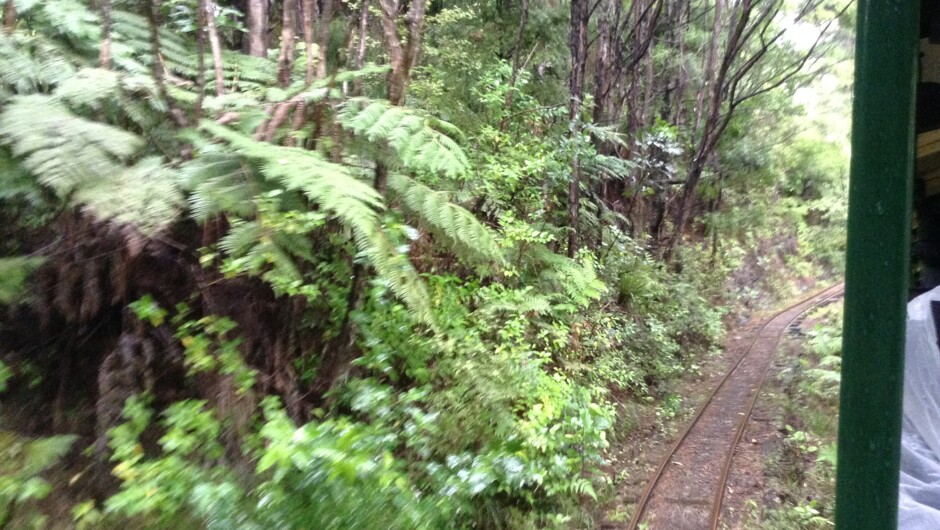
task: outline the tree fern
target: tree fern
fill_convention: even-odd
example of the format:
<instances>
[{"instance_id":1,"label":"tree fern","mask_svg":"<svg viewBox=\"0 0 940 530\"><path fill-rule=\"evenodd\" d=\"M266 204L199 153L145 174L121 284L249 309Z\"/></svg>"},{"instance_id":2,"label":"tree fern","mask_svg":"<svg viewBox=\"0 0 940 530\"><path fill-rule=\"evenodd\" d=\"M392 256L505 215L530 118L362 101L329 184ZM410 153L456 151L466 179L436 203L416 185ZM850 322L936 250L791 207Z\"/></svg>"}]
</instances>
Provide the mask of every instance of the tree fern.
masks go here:
<instances>
[{"instance_id":1,"label":"tree fern","mask_svg":"<svg viewBox=\"0 0 940 530\"><path fill-rule=\"evenodd\" d=\"M120 223L132 223L145 232L154 232L179 217L183 200L176 183L177 177L173 168L163 163L159 157L147 157L128 167L122 168L119 172L99 178L79 186L72 197L73 202L82 205L99 218L112 219Z\"/></svg>"},{"instance_id":2,"label":"tree fern","mask_svg":"<svg viewBox=\"0 0 940 530\"><path fill-rule=\"evenodd\" d=\"M94 122L77 116L60 102L50 96L31 95L17 97L10 101L0 117L0 141L10 145L15 156L23 157L23 165L37 176L41 183L53 189L58 195L65 197L80 184L120 171L122 162L127 160L143 146L142 138L118 128Z\"/></svg>"},{"instance_id":3,"label":"tree fern","mask_svg":"<svg viewBox=\"0 0 940 530\"><path fill-rule=\"evenodd\" d=\"M135 223L145 231L154 230L175 219L180 198L172 171L157 158L147 158L131 165L131 159L143 146L142 139L122 129L88 120L74 114L58 100L50 96L31 95L17 97L11 100L0 116L0 141L10 146L12 153L21 160L22 167L32 173L40 184L53 190L59 198L83 205L100 218Z\"/></svg>"},{"instance_id":4,"label":"tree fern","mask_svg":"<svg viewBox=\"0 0 940 530\"><path fill-rule=\"evenodd\" d=\"M265 177L280 183L285 189L302 191L307 198L351 230L356 246L394 293L404 301L419 320L433 324L426 287L409 261L382 227L379 212L384 209L382 198L371 186L355 178L348 167L326 161L318 153L298 148L277 146L257 141L212 122L203 121L201 129L218 138L225 140L236 153L256 163ZM228 243L234 247L234 240Z\"/></svg>"},{"instance_id":5,"label":"tree fern","mask_svg":"<svg viewBox=\"0 0 940 530\"><path fill-rule=\"evenodd\" d=\"M502 254L491 230L477 220L473 214L462 207L449 201L446 192L435 191L411 178L401 174L393 174L389 180L389 188L400 196L405 207L417 215L421 223L437 234L445 237L456 249L462 255L473 261L488 263L500 262L503 258Z\"/></svg>"},{"instance_id":6,"label":"tree fern","mask_svg":"<svg viewBox=\"0 0 940 530\"><path fill-rule=\"evenodd\" d=\"M355 98L343 103L336 118L343 127L373 143L388 145L394 152L402 166L413 171L425 171L453 178L466 174L469 164L467 157L456 141L441 130L452 134L457 130L453 126L425 115L416 110L392 105L388 102L361 98Z\"/></svg>"},{"instance_id":7,"label":"tree fern","mask_svg":"<svg viewBox=\"0 0 940 530\"><path fill-rule=\"evenodd\" d=\"M253 200L258 191L254 183L254 175L251 167L244 163L243 159L236 154L225 151L220 146L210 145L200 150L200 156L182 165L178 174L180 186L189 193L190 214L197 222L204 222L212 216L223 213L232 214L241 218L249 218L255 214L256 208Z\"/></svg>"},{"instance_id":8,"label":"tree fern","mask_svg":"<svg viewBox=\"0 0 940 530\"><path fill-rule=\"evenodd\" d=\"M601 297L606 290L606 286L597 276L593 262L589 260L577 261L555 253L543 245L539 244L531 246L525 258L537 272L540 279L546 289L559 291L565 294L572 303L580 307L584 307Z\"/></svg>"}]
</instances>

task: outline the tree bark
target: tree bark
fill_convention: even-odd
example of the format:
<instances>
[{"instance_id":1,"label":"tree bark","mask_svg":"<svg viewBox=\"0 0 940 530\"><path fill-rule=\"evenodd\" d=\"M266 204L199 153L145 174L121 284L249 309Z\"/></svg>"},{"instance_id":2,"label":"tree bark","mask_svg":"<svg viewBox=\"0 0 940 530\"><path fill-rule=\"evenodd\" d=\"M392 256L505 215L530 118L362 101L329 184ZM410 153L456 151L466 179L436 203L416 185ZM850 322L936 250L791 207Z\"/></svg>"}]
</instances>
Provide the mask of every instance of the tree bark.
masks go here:
<instances>
[{"instance_id":1,"label":"tree bark","mask_svg":"<svg viewBox=\"0 0 940 530\"><path fill-rule=\"evenodd\" d=\"M197 7L197 32L196 36L197 50L197 67L196 82L198 94L194 110L194 120L197 124L201 119L203 103L205 96L205 34L206 18L208 14L206 4L208 0L199 0Z\"/></svg>"},{"instance_id":2,"label":"tree bark","mask_svg":"<svg viewBox=\"0 0 940 530\"><path fill-rule=\"evenodd\" d=\"M281 46L278 62L278 80L281 87L286 87L290 84L294 58L295 20L295 15L298 7L297 0L284 0L282 8L283 10L282 23Z\"/></svg>"},{"instance_id":3,"label":"tree bark","mask_svg":"<svg viewBox=\"0 0 940 530\"><path fill-rule=\"evenodd\" d=\"M100 0L99 7L102 36L101 46L99 56L99 64L102 69L110 69L112 61L110 28L111 30L111 11L112 9L111 0ZM10 0L7 5L7 9L10 9L14 2ZM15 17L15 7L13 7L14 11L14 19Z\"/></svg>"},{"instance_id":4,"label":"tree bark","mask_svg":"<svg viewBox=\"0 0 940 530\"><path fill-rule=\"evenodd\" d=\"M520 17L515 36L514 45L511 56L512 58L512 68L509 83L509 89L506 94L504 101L504 107L508 113L511 108L513 100L514 90L518 77L520 66L521 45L528 17L529 7L529 0L522 0L520 12ZM503 120L500 128L505 128L507 121Z\"/></svg>"},{"instance_id":5,"label":"tree bark","mask_svg":"<svg viewBox=\"0 0 940 530\"><path fill-rule=\"evenodd\" d=\"M208 0L205 2L206 14L205 12L206 27L206 31L208 35L213 61L216 89L216 95L220 96L224 94L224 80L221 43L216 22L217 7L214 1Z\"/></svg>"},{"instance_id":6,"label":"tree bark","mask_svg":"<svg viewBox=\"0 0 940 530\"><path fill-rule=\"evenodd\" d=\"M355 66L356 70L361 70L364 66L367 45L368 31L369 0L361 0L359 15L359 28ZM362 92L363 83L360 77L355 82L353 92L353 96L360 96Z\"/></svg>"},{"instance_id":7,"label":"tree bark","mask_svg":"<svg viewBox=\"0 0 940 530\"><path fill-rule=\"evenodd\" d=\"M313 83L315 70L314 57L312 50L314 42L314 37L313 24L317 14L315 13L318 9L316 0L303 0L302 4L303 20L302 25L305 45L306 65L305 81L308 86Z\"/></svg>"},{"instance_id":8,"label":"tree bark","mask_svg":"<svg viewBox=\"0 0 940 530\"><path fill-rule=\"evenodd\" d=\"M15 0L7 0L4 10L3 21L3 29L6 34L10 34L15 30L17 22L17 12L15 4Z\"/></svg>"},{"instance_id":9,"label":"tree bark","mask_svg":"<svg viewBox=\"0 0 940 530\"><path fill-rule=\"evenodd\" d=\"M247 53L252 56L263 57L267 55L268 8L268 0L248 0L248 40Z\"/></svg>"},{"instance_id":10,"label":"tree bark","mask_svg":"<svg viewBox=\"0 0 940 530\"><path fill-rule=\"evenodd\" d=\"M159 33L162 0L150 0L148 8L147 17L151 43L152 67L152 73L158 93L167 106L169 116L177 126L184 127L188 125L186 117L169 94L165 82L166 73L161 54L161 47Z\"/></svg>"},{"instance_id":11,"label":"tree bark","mask_svg":"<svg viewBox=\"0 0 940 530\"><path fill-rule=\"evenodd\" d=\"M572 143L574 151L572 159L568 196L568 225L569 231L567 257L574 257L578 250L580 233L579 232L581 169L579 152L580 146L576 145L581 126L580 121L583 93L583 84L585 75L588 43L587 38L587 28L590 14L588 0L571 0L569 44L572 60L572 69L569 81L570 102L569 107L569 138Z\"/></svg>"},{"instance_id":12,"label":"tree bark","mask_svg":"<svg viewBox=\"0 0 940 530\"><path fill-rule=\"evenodd\" d=\"M602 0L601 14L597 22L598 34L594 78L594 99L593 120L595 124L604 124L608 119L613 117L607 115L611 85L612 40L611 21L614 15L612 11L613 3L609 0ZM600 144L597 149L602 150Z\"/></svg>"},{"instance_id":13,"label":"tree bark","mask_svg":"<svg viewBox=\"0 0 940 530\"><path fill-rule=\"evenodd\" d=\"M333 20L334 8L334 0L323 0L323 7L318 28L318 58L316 72L317 79L325 79L327 75L327 60L330 35L330 26Z\"/></svg>"},{"instance_id":14,"label":"tree bark","mask_svg":"<svg viewBox=\"0 0 940 530\"><path fill-rule=\"evenodd\" d=\"M397 23L399 7L399 0L379 0L382 13L382 23L386 41L389 60L392 69L388 76L387 96L392 105L400 105L404 102L411 69L416 62L420 51L421 41L425 19L426 0L412 0L407 17L407 40L403 46L397 34Z\"/></svg>"}]
</instances>

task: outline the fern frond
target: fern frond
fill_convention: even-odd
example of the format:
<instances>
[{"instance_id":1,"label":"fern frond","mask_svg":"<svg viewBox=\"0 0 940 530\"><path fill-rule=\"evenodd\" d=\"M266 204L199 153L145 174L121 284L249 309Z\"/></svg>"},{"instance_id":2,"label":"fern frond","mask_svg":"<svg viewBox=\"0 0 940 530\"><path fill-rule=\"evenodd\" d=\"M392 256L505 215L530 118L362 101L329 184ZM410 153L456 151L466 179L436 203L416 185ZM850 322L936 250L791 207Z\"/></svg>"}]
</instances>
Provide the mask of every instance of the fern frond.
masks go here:
<instances>
[{"instance_id":1,"label":"fern frond","mask_svg":"<svg viewBox=\"0 0 940 530\"><path fill-rule=\"evenodd\" d=\"M177 178L174 169L164 164L159 157L148 157L112 175L105 175L90 183L84 183L76 189L72 198L73 202L82 205L97 217L135 225L145 233L155 232L172 222L178 217L183 200L176 183Z\"/></svg>"},{"instance_id":2,"label":"fern frond","mask_svg":"<svg viewBox=\"0 0 940 530\"><path fill-rule=\"evenodd\" d=\"M590 260L586 260L582 263L551 251L548 247L541 245L531 245L528 249L526 259L538 272L539 278L546 289L552 289L564 293L573 304L583 307L597 300L606 292L606 286L598 277L593 264Z\"/></svg>"},{"instance_id":3,"label":"fern frond","mask_svg":"<svg viewBox=\"0 0 940 530\"><path fill-rule=\"evenodd\" d=\"M84 106L98 108L102 102L113 100L117 96L121 86L120 75L115 71L98 68L86 68L80 70L61 83L55 90L55 95L63 100L73 107L80 107Z\"/></svg>"},{"instance_id":4,"label":"fern frond","mask_svg":"<svg viewBox=\"0 0 940 530\"><path fill-rule=\"evenodd\" d=\"M62 198L81 184L96 181L100 176L121 173L123 163L143 147L141 138L124 130L95 122L76 116L60 102L48 96L31 95L13 98L0 116L0 142L10 145L14 156L23 157L23 166L33 173L42 184L51 188Z\"/></svg>"},{"instance_id":5,"label":"fern frond","mask_svg":"<svg viewBox=\"0 0 940 530\"><path fill-rule=\"evenodd\" d=\"M370 186L355 178L347 167L326 161L318 153L298 148L277 146L260 142L210 121L203 121L200 129L228 143L235 152L257 164L265 177L279 183L287 189L301 191L321 209L350 229L360 254L374 267L379 277L386 282L390 290L406 303L416 318L433 326L433 318L425 285L407 258L383 229L378 213L385 208L382 197Z\"/></svg>"},{"instance_id":6,"label":"fern frond","mask_svg":"<svg viewBox=\"0 0 940 530\"><path fill-rule=\"evenodd\" d=\"M607 177L617 179L622 179L628 176L636 167L636 163L632 161L623 159L619 157L603 155L595 155L585 159L583 165L585 172L593 176L602 177Z\"/></svg>"},{"instance_id":7,"label":"fern frond","mask_svg":"<svg viewBox=\"0 0 940 530\"><path fill-rule=\"evenodd\" d=\"M425 171L454 178L464 175L469 168L469 161L462 149L453 139L442 131L453 133L457 128L442 121L425 115L417 110L392 105L386 101L377 101L360 98L355 98L344 102L336 116L341 126L373 143L389 146L394 152L402 166L413 171Z\"/></svg>"},{"instance_id":8,"label":"fern frond","mask_svg":"<svg viewBox=\"0 0 940 530\"><path fill-rule=\"evenodd\" d=\"M40 24L44 26L46 30L66 37L76 45L84 43L89 46L89 50L93 48L95 43L99 42L101 37L101 26L96 13L83 2L76 0L46 0L42 1L18 0L16 3L19 17L35 17Z\"/></svg>"},{"instance_id":9,"label":"fern frond","mask_svg":"<svg viewBox=\"0 0 940 530\"><path fill-rule=\"evenodd\" d=\"M219 247L227 253L236 257L245 255L261 238L262 232L260 224L255 221L249 221L233 220L228 233L219 240Z\"/></svg>"},{"instance_id":10,"label":"fern frond","mask_svg":"<svg viewBox=\"0 0 940 530\"><path fill-rule=\"evenodd\" d=\"M143 231L154 231L175 219L181 199L172 170L156 157L147 158L129 166L131 160L143 147L143 139L119 128L91 121L73 114L57 97L42 95L13 97L0 116L0 141L10 147L12 153L26 170L33 174L38 182L54 191L58 197L84 207L100 218L135 224Z\"/></svg>"},{"instance_id":11,"label":"fern frond","mask_svg":"<svg viewBox=\"0 0 940 530\"><path fill-rule=\"evenodd\" d=\"M502 313L514 315L523 314L530 314L541 315L551 313L553 309L552 300L554 297L549 294L539 294L533 293L531 286L519 291L511 292L516 296L506 297L499 297L480 308L479 311L484 314L490 314Z\"/></svg>"},{"instance_id":12,"label":"fern frond","mask_svg":"<svg viewBox=\"0 0 940 530\"><path fill-rule=\"evenodd\" d=\"M0 84L10 92L23 95L37 92L47 87L54 86L74 74L76 67L59 47L42 35L29 35L19 32L0 35Z\"/></svg>"},{"instance_id":13,"label":"fern frond","mask_svg":"<svg viewBox=\"0 0 940 530\"><path fill-rule=\"evenodd\" d=\"M149 67L152 61L149 28L145 18L135 14L115 10L112 15L112 31L114 63L121 68L130 71L140 71L140 66ZM266 58L250 56L228 50L222 50L222 65L224 84L228 90L249 91L262 92L277 76L277 67L275 62ZM199 61L197 52L191 43L177 34L165 29L160 29L161 58L165 66L174 77L187 82L187 91L192 92L195 87L194 83L198 73Z\"/></svg>"},{"instance_id":14,"label":"fern frond","mask_svg":"<svg viewBox=\"0 0 940 530\"><path fill-rule=\"evenodd\" d=\"M256 210L253 198L257 190L253 184L254 176L250 167L243 163L242 159L234 154L221 151L217 148L202 153L193 160L182 165L178 174L180 187L190 192L189 201L191 214L196 221L203 222L216 214L229 213L242 218L252 217Z\"/></svg>"},{"instance_id":15,"label":"fern frond","mask_svg":"<svg viewBox=\"0 0 940 530\"><path fill-rule=\"evenodd\" d=\"M503 260L502 254L491 230L484 225L469 211L449 201L446 192L435 191L411 178L402 174L394 174L389 177L388 187L400 196L405 207L417 215L422 224L433 232L444 236L465 256L476 262L497 263Z\"/></svg>"},{"instance_id":16,"label":"fern frond","mask_svg":"<svg viewBox=\"0 0 940 530\"><path fill-rule=\"evenodd\" d=\"M406 303L416 319L435 327L435 321L430 305L426 285L408 259L407 255L403 254L380 225L370 225L354 233L357 246L375 269L380 279L384 280L391 291Z\"/></svg>"}]
</instances>

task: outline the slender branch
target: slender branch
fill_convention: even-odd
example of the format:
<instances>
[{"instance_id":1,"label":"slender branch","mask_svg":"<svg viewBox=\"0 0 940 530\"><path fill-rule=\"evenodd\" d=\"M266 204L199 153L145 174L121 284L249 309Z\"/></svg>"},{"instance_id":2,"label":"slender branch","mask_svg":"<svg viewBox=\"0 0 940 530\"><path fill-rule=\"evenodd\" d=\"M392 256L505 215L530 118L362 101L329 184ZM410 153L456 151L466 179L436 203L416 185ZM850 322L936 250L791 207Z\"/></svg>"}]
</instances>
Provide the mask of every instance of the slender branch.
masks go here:
<instances>
[{"instance_id":1,"label":"slender branch","mask_svg":"<svg viewBox=\"0 0 940 530\"><path fill-rule=\"evenodd\" d=\"M224 80L222 58L221 44L216 22L218 8L213 0L206 0L205 5L206 11L205 15L206 25L206 30L208 34L211 52L212 53L216 88L216 95L220 96L224 94Z\"/></svg>"},{"instance_id":2,"label":"slender branch","mask_svg":"<svg viewBox=\"0 0 940 530\"><path fill-rule=\"evenodd\" d=\"M205 30L207 10L206 4L207 0L199 0L197 8L197 67L196 82L198 93L195 105L194 115L195 117L194 121L197 123L201 120L203 103L205 95Z\"/></svg>"}]
</instances>

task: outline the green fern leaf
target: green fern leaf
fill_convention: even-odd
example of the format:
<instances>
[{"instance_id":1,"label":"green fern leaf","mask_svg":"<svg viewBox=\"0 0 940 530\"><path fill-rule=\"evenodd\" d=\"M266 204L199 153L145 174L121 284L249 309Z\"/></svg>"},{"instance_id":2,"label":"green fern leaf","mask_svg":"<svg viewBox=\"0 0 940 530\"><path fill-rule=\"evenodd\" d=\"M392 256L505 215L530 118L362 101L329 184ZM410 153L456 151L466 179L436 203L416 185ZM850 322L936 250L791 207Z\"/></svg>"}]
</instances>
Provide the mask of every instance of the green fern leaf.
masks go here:
<instances>
[{"instance_id":1,"label":"green fern leaf","mask_svg":"<svg viewBox=\"0 0 940 530\"><path fill-rule=\"evenodd\" d=\"M445 236L460 254L470 260L479 263L499 263L504 259L491 230L477 220L473 214L462 207L450 202L445 192L437 192L411 178L401 174L392 174L389 179L389 188L401 197L404 205L408 210L417 215L421 223L434 233Z\"/></svg>"},{"instance_id":2,"label":"green fern leaf","mask_svg":"<svg viewBox=\"0 0 940 530\"><path fill-rule=\"evenodd\" d=\"M469 166L469 162L464 152L454 140L442 131L454 133L456 128L440 120L429 117L416 110L392 105L386 101L375 101L362 98L354 98L342 104L337 114L337 119L341 126L373 143L390 147L404 168L414 171L424 171L455 178L465 174Z\"/></svg>"},{"instance_id":3,"label":"green fern leaf","mask_svg":"<svg viewBox=\"0 0 940 530\"><path fill-rule=\"evenodd\" d=\"M276 146L254 140L210 121L204 121L199 128L215 137L226 141L236 153L258 164L263 175L288 189L301 191L322 210L334 217L351 230L359 252L375 269L379 277L386 282L390 290L406 303L416 318L433 326L433 318L425 285L406 256L401 252L381 226L379 212L385 207L381 196L370 186L355 178L347 167L326 161L318 153L298 148Z\"/></svg>"},{"instance_id":4,"label":"green fern leaf","mask_svg":"<svg viewBox=\"0 0 940 530\"><path fill-rule=\"evenodd\" d=\"M14 98L0 115L0 142L10 145L14 156L23 157L23 165L37 177L42 184L50 187L61 197L65 197L81 184L97 180L100 176L119 173L122 169L122 163L142 148L143 142L139 137L118 128L87 120L75 115L58 101L48 96L31 95Z\"/></svg>"}]
</instances>

